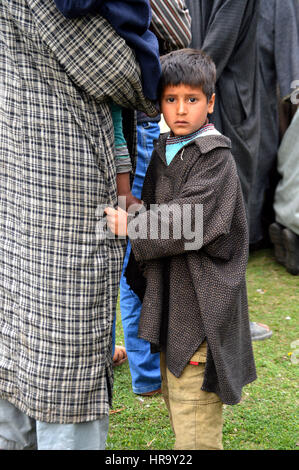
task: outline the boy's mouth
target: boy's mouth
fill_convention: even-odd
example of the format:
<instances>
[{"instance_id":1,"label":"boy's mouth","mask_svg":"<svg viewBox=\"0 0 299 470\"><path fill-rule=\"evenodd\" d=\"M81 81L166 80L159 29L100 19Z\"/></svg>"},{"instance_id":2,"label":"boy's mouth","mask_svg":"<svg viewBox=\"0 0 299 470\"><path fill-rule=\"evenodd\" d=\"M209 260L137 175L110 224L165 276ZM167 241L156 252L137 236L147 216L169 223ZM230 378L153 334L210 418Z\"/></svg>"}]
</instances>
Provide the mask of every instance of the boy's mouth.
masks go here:
<instances>
[{"instance_id":1,"label":"boy's mouth","mask_svg":"<svg viewBox=\"0 0 299 470\"><path fill-rule=\"evenodd\" d=\"M188 122L187 121L179 120L180 121L175 121L176 126L177 125L181 125L188 124Z\"/></svg>"}]
</instances>

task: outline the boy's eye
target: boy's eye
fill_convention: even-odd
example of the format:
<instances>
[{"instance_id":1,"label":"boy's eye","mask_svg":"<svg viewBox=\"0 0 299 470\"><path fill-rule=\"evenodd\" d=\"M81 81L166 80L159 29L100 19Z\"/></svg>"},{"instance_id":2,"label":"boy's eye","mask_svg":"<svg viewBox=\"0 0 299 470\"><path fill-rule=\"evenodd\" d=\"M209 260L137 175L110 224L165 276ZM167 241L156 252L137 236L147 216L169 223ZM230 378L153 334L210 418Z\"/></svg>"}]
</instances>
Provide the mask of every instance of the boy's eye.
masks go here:
<instances>
[{"instance_id":1,"label":"boy's eye","mask_svg":"<svg viewBox=\"0 0 299 470\"><path fill-rule=\"evenodd\" d=\"M170 97L165 100L169 103L172 103L176 100L172 97Z\"/></svg>"},{"instance_id":2,"label":"boy's eye","mask_svg":"<svg viewBox=\"0 0 299 470\"><path fill-rule=\"evenodd\" d=\"M190 103L194 103L198 100L194 97L190 97L189 100Z\"/></svg>"}]
</instances>

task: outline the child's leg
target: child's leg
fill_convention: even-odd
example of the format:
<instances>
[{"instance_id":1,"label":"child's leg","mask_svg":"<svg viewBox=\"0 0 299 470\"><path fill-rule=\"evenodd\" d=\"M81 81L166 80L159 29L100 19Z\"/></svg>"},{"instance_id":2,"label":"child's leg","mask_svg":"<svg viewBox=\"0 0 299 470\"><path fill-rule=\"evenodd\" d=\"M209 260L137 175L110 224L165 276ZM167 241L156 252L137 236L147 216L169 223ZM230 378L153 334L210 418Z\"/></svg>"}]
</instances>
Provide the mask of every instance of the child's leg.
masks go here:
<instances>
[{"instance_id":1,"label":"child's leg","mask_svg":"<svg viewBox=\"0 0 299 470\"><path fill-rule=\"evenodd\" d=\"M169 400L168 384L167 379L167 370L165 360L165 355L162 351L160 354L160 367L161 381L161 385L163 397L164 400L168 410L170 421L171 426L174 433L174 426L173 428L172 418Z\"/></svg>"},{"instance_id":2,"label":"child's leg","mask_svg":"<svg viewBox=\"0 0 299 470\"><path fill-rule=\"evenodd\" d=\"M179 378L175 377L167 368L161 369L162 379L162 392L166 391L165 400L170 412L171 420L176 439L175 444L175 450L219 450L223 449L222 442L222 434L223 420L222 413L223 405L218 395L201 390L204 374L205 366L204 343L190 360L200 363L197 365L188 364Z\"/></svg>"}]
</instances>

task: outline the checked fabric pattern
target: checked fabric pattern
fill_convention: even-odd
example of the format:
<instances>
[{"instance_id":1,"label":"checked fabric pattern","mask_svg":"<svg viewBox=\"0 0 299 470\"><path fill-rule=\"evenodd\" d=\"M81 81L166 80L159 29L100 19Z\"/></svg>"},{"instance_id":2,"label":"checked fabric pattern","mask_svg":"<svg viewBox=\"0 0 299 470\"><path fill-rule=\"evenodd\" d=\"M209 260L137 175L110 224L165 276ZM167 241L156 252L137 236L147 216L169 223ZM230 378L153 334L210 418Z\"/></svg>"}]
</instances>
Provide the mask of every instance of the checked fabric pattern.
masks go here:
<instances>
[{"instance_id":1,"label":"checked fabric pattern","mask_svg":"<svg viewBox=\"0 0 299 470\"><path fill-rule=\"evenodd\" d=\"M118 104L156 115L155 107L143 96L139 70L132 52L104 18L97 16L69 21L61 15L52 0L0 0L0 293L0 397L8 400L29 416L47 422L74 423L97 419L108 413L113 383L111 356L111 331L117 296L124 249L124 240L98 240L96 235L97 209L99 205L116 204L116 194L113 131L109 101L112 97ZM108 384L108 397L106 391L106 380Z\"/></svg>"}]
</instances>

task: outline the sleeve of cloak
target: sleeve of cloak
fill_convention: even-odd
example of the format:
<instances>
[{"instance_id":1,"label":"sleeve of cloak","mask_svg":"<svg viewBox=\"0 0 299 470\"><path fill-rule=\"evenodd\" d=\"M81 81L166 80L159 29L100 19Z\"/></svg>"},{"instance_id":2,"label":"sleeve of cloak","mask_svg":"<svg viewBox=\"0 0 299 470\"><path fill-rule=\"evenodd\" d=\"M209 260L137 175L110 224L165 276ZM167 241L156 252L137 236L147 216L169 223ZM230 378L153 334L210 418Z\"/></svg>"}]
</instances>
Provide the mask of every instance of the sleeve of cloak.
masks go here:
<instances>
[{"instance_id":1,"label":"sleeve of cloak","mask_svg":"<svg viewBox=\"0 0 299 470\"><path fill-rule=\"evenodd\" d=\"M291 85L293 81L298 80L299 82L299 28L296 15L295 5L293 0L288 0L284 2L277 0L275 7L274 44L275 64L277 77L281 98L283 98L291 92L292 92Z\"/></svg>"},{"instance_id":2,"label":"sleeve of cloak","mask_svg":"<svg viewBox=\"0 0 299 470\"><path fill-rule=\"evenodd\" d=\"M100 102L110 99L121 106L137 109L144 112L150 116L156 116L158 112L152 102L143 95L140 69L133 52L123 39L117 34L107 20L99 15L86 16L82 18L70 19L65 18L57 8L53 0L27 0L41 38L55 55L58 61L76 85L90 96Z\"/></svg>"},{"instance_id":3,"label":"sleeve of cloak","mask_svg":"<svg viewBox=\"0 0 299 470\"><path fill-rule=\"evenodd\" d=\"M244 27L244 22L250 21L250 9L251 3L256 9L257 5L256 0L243 0L239 1L231 0L227 0L221 1L217 0L213 15L210 19L205 36L204 41L201 47L212 58L215 63L217 71L217 79L219 78L231 57L231 56L240 36L241 27ZM220 7L216 7L218 3Z\"/></svg>"},{"instance_id":4,"label":"sleeve of cloak","mask_svg":"<svg viewBox=\"0 0 299 470\"><path fill-rule=\"evenodd\" d=\"M182 189L180 197L160 206L150 207L128 223L128 232L133 252L137 261L141 261L177 255L207 247L221 237L229 233L231 222L233 216L237 194L238 180L235 165L232 158L226 158L231 152L218 149L221 153L220 159L215 155L214 164L203 174L200 170L200 161L197 169Z\"/></svg>"}]
</instances>

